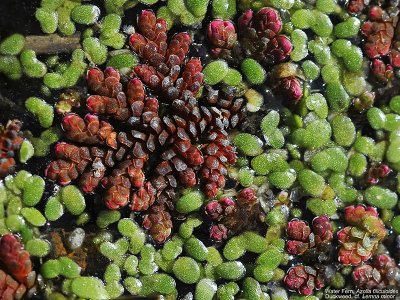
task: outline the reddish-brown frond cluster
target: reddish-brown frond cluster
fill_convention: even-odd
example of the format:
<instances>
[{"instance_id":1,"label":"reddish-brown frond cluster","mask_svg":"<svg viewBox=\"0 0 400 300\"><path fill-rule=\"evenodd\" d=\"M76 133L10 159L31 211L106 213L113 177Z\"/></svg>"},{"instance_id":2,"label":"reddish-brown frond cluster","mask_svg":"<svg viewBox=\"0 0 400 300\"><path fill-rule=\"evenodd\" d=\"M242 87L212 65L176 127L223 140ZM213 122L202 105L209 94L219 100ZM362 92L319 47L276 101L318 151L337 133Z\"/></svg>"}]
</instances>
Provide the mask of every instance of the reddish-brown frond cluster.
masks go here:
<instances>
[{"instance_id":1,"label":"reddish-brown frond cluster","mask_svg":"<svg viewBox=\"0 0 400 300\"><path fill-rule=\"evenodd\" d=\"M130 39L131 48L143 59L143 63L134 68L130 78L121 78L119 72L111 68L102 71L96 68L90 69L87 74L87 84L91 95L86 99L87 115L83 116L73 113L64 116L62 124L66 141L56 145L55 152L57 159L50 164L46 171L47 177L64 185L76 180L83 191L87 193L93 192L99 186L105 189L104 200L108 208L117 209L129 204L133 211L145 211L144 225L157 242L162 242L170 235L172 224L169 211L174 209L174 202L179 188L200 185L209 197L215 196L220 188L224 188L227 165L235 163L236 158L235 149L231 146L225 130L238 126L245 115L244 99L236 97L236 88L230 88L225 92L217 91L207 86L202 96L196 95L203 83L202 67L199 58L186 59L191 41L188 33L179 33L168 39L165 21L156 18L153 12L143 11L138 20L138 33L133 34ZM153 171L147 173L147 167ZM148 96L150 90L153 96Z\"/></svg>"},{"instance_id":2,"label":"reddish-brown frond cluster","mask_svg":"<svg viewBox=\"0 0 400 300\"><path fill-rule=\"evenodd\" d=\"M13 234L6 234L1 237L0 242L0 299L22 299L28 288L29 288L33 285L35 278L34 270L32 272L32 264L29 253L23 249L19 240Z\"/></svg>"},{"instance_id":3,"label":"reddish-brown frond cluster","mask_svg":"<svg viewBox=\"0 0 400 300\"><path fill-rule=\"evenodd\" d=\"M23 140L21 136L22 132L20 130L23 124L18 120L11 120L4 126L0 125L0 179L13 172L14 172L16 163L15 158L16 154L20 147Z\"/></svg>"}]
</instances>

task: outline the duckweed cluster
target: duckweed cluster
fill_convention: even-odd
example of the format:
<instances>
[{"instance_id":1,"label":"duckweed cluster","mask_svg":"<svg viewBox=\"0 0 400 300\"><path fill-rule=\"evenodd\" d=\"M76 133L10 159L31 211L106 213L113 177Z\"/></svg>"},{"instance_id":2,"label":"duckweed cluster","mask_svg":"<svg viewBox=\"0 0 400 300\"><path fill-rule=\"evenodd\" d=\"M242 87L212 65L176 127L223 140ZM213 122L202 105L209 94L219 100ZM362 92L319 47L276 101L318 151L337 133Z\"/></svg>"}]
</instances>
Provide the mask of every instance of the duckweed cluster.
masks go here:
<instances>
[{"instance_id":1,"label":"duckweed cluster","mask_svg":"<svg viewBox=\"0 0 400 300\"><path fill-rule=\"evenodd\" d=\"M108 297L115 298L123 294L125 290L134 295L148 296L156 293L174 298L178 295L177 286L184 284L195 285L195 297L199 299L211 299L216 296L220 299L227 299L228 295L239 294L241 289L237 283L243 279L243 293L256 293L258 297L268 297L260 289L252 290L254 285L259 286L259 282L263 283L281 280L284 272L279 266L287 264L287 259L284 254L284 242L275 241L271 243L264 237L255 232L247 231L233 238L220 250L214 246L207 246L186 229L200 226L204 221L197 215L190 215L185 222L180 225L179 232L161 247L157 249L152 244L147 242L145 235L141 228L131 218L123 218L118 221L117 227L121 237L114 240L110 234L104 241L104 233L95 238L95 242L99 245L100 252L112 262L105 270L103 285L108 294ZM238 260L247 252L258 254L255 267L245 265ZM222 280L228 280L229 284L220 286L215 283ZM109 224L113 223L116 219L108 213ZM229 286L236 287L232 292Z\"/></svg>"},{"instance_id":2,"label":"duckweed cluster","mask_svg":"<svg viewBox=\"0 0 400 300\"><path fill-rule=\"evenodd\" d=\"M48 221L38 208L41 204L45 188L45 181L39 176L30 174L28 171L21 170L14 176L10 175L4 179L2 186L0 186L0 231L2 236L10 233L17 234L21 237L26 249L32 257L46 257L50 252L51 246L48 240L41 237L41 229L45 226Z\"/></svg>"},{"instance_id":3,"label":"duckweed cluster","mask_svg":"<svg viewBox=\"0 0 400 300\"><path fill-rule=\"evenodd\" d=\"M20 239L38 275L28 296L34 293L46 299L115 299L128 295L147 297L160 294L166 299L226 300L231 299L323 299L331 289L381 288L390 284L398 285L400 237L400 102L398 73L396 68L389 84L378 83L370 74L375 61L367 59L361 34L365 22L381 4L375 0L355 14L347 4L333 0L300 1L282 0L166 0L106 0L102 1L42 0L34 15L44 35L79 36L79 47L67 53L38 53L26 46L26 36L16 33L0 39L0 75L12 81L30 78L42 88L26 99L15 99L26 111L25 118L42 129L22 127L22 141L15 153L7 153L9 145L0 145L0 164L17 154L16 173L0 179L0 237L11 234ZM89 165L90 171L78 179L94 190L88 194L66 181L59 185L44 177L44 164L60 158L59 177L75 180ZM72 108L83 109L87 88L82 82L90 67L91 73L90 90L96 92L88 103L92 114L68 124L60 122L59 116L69 116ZM60 140L65 125L75 129L66 139L80 141L63 152L52 151L52 145ZM129 38L139 26L126 16L140 12L144 7L155 12L159 20L153 20L149 12L142 20L141 33L129 42ZM176 147L159 153L165 163L155 168L152 157L156 142L163 145L168 137ZM130 205L116 209L104 206L97 185L105 187L115 203L132 201ZM157 243L147 231L166 225L172 233L163 243ZM164 26L174 32L187 31L188 35L176 34L169 38L160 28ZM140 77L143 89L125 87ZM162 113L171 107L178 112L171 120ZM394 53L379 58L396 66ZM187 43L190 56L200 56L199 60L184 61ZM74 98L66 110L61 106L67 94ZM120 127L130 125L132 136L123 136ZM1 264L0 271L12 277L13 271ZM198 138L208 125L214 129L206 136ZM205 189L193 171L208 183ZM121 164L112 173L105 167ZM148 179L156 168L157 180ZM212 183L220 187L211 195ZM189 186L180 188L177 178ZM112 116L103 119L99 122L98 115Z\"/></svg>"},{"instance_id":4,"label":"duckweed cluster","mask_svg":"<svg viewBox=\"0 0 400 300\"><path fill-rule=\"evenodd\" d=\"M0 45L0 73L4 74L8 77L13 80L17 80L21 78L24 73L27 77L37 78L41 78L47 73L47 68L45 64L41 61L37 59L35 52L29 49L24 49L25 45L25 38L23 35L16 33L5 38L1 40Z\"/></svg>"}]
</instances>

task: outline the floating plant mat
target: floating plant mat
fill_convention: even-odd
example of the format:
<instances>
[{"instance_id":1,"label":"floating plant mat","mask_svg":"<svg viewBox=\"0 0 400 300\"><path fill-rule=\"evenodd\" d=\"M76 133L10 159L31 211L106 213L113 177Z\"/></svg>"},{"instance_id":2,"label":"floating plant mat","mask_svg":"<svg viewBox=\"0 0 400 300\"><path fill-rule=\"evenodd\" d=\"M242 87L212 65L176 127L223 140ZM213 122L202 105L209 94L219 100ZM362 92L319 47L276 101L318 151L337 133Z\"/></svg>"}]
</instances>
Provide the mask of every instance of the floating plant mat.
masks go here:
<instances>
[{"instance_id":1,"label":"floating plant mat","mask_svg":"<svg viewBox=\"0 0 400 300\"><path fill-rule=\"evenodd\" d=\"M0 1L0 222L0 299L159 299L318 299L351 294L358 290L393 299L399 291L400 215L398 200L400 159L400 118L398 1L379 2L319 0L315 1L259 0L108 0L90 1L68 0L16 1Z\"/></svg>"}]
</instances>

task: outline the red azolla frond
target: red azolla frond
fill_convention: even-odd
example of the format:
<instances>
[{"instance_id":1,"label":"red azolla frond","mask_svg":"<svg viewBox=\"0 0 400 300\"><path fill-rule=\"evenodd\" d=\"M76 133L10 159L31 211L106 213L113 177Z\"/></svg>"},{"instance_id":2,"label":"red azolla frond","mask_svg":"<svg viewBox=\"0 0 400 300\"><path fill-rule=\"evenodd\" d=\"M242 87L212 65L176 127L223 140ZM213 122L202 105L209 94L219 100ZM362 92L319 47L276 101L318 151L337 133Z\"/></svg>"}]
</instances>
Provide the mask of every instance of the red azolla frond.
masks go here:
<instances>
[{"instance_id":1,"label":"red azolla frond","mask_svg":"<svg viewBox=\"0 0 400 300\"><path fill-rule=\"evenodd\" d=\"M386 83L392 79L394 75L393 67L389 64L385 64L382 60L378 59L374 59L371 64L371 71L374 77L378 80L383 83Z\"/></svg>"},{"instance_id":2,"label":"red azolla frond","mask_svg":"<svg viewBox=\"0 0 400 300\"><path fill-rule=\"evenodd\" d=\"M14 119L7 122L6 126L0 125L0 178L4 177L9 174L14 172L16 162L14 158L16 155L20 147L23 140L21 131L22 123L18 120Z\"/></svg>"},{"instance_id":3,"label":"red azolla frond","mask_svg":"<svg viewBox=\"0 0 400 300\"><path fill-rule=\"evenodd\" d=\"M165 20L161 19L157 19L153 12L148 10L144 10L138 17L138 28L140 33L135 33L130 36L129 42L133 50L155 67L164 61L165 56L167 48L167 44L166 43L167 39L166 30L167 32L166 24Z\"/></svg>"},{"instance_id":4,"label":"red azolla frond","mask_svg":"<svg viewBox=\"0 0 400 300\"><path fill-rule=\"evenodd\" d=\"M356 267L352 273L352 278L357 288L384 288L388 286L395 286L399 283L399 279L396 275L400 271L397 265L395 260L386 254L382 254L373 257L372 261Z\"/></svg>"},{"instance_id":5,"label":"red azolla frond","mask_svg":"<svg viewBox=\"0 0 400 300\"><path fill-rule=\"evenodd\" d=\"M377 184L381 178L388 176L388 174L392 171L390 167L386 164L380 163L382 164L374 164L370 167L368 171L368 175L367 182L371 184Z\"/></svg>"},{"instance_id":6,"label":"red azolla frond","mask_svg":"<svg viewBox=\"0 0 400 300\"><path fill-rule=\"evenodd\" d=\"M183 62L189 50L189 45L190 47L191 40L190 36L186 33L181 32L174 35L170 41L168 45L168 48L166 54L165 61L168 67L171 68L176 65L181 65Z\"/></svg>"},{"instance_id":7,"label":"red azolla frond","mask_svg":"<svg viewBox=\"0 0 400 300\"><path fill-rule=\"evenodd\" d=\"M296 266L289 268L284 279L284 283L290 290L295 291L304 296L311 295L314 291L314 289L321 289L324 285L323 281L321 280L316 271L312 268L308 266L296 265Z\"/></svg>"},{"instance_id":8,"label":"red azolla frond","mask_svg":"<svg viewBox=\"0 0 400 300\"><path fill-rule=\"evenodd\" d=\"M55 147L55 154L58 159L50 163L45 172L45 176L52 180L58 181L62 185L66 185L78 178L79 174L84 174L81 179L82 189L86 192L92 192L98 185L104 175L105 167L102 161L99 157L93 157L94 151L91 154L88 147L78 147L74 145L65 143L58 143ZM93 172L89 172L85 173L86 168L92 163L93 168Z\"/></svg>"},{"instance_id":9,"label":"red azolla frond","mask_svg":"<svg viewBox=\"0 0 400 300\"><path fill-rule=\"evenodd\" d=\"M255 190L252 188L243 188L237 195L237 201L240 206L252 205L256 202L258 201L257 198Z\"/></svg>"},{"instance_id":10,"label":"red azolla frond","mask_svg":"<svg viewBox=\"0 0 400 300\"><path fill-rule=\"evenodd\" d=\"M46 176L63 184L68 184L79 177L79 184L84 192L93 192L101 181L106 189L105 200L108 207L115 208L126 205L130 197L130 185L137 188L142 186L144 182L144 163L157 146L166 142L165 132L162 127L161 120L158 115L158 103L156 99L146 97L144 87L138 78L133 78L126 86L126 94L122 89L116 95L117 99L108 96L92 95L87 100L87 107L96 113L110 116L119 121L125 121L135 129L128 131L115 132L110 123L100 120L97 115L89 114L82 118L76 114L69 114L64 117L62 125L65 132L65 136L72 141L93 145L89 147L78 147L70 144L60 143L55 148L56 155L59 159L51 163L46 170ZM103 73L96 68L88 77L103 80L103 89L107 84L107 80L113 80L120 77L115 75L115 70L109 68ZM113 173L104 179L106 168L115 168ZM106 92L111 89L104 89L102 93L114 94ZM124 112L120 113L122 107Z\"/></svg>"},{"instance_id":11,"label":"red azolla frond","mask_svg":"<svg viewBox=\"0 0 400 300\"><path fill-rule=\"evenodd\" d=\"M125 120L128 118L129 114L125 97L122 96L117 98L112 98L105 96L95 95L91 95L87 100L87 106L90 112L98 114L110 115L114 115L117 120Z\"/></svg>"},{"instance_id":12,"label":"red azolla frond","mask_svg":"<svg viewBox=\"0 0 400 300\"><path fill-rule=\"evenodd\" d=\"M210 122L215 121L212 123L215 127L228 129L232 128L236 128L245 117L246 113L246 109L245 102L244 98L236 97L236 91L237 91L235 87L229 87L222 93L221 91L213 89L210 85L205 85L204 89L206 93L204 100L208 106L207 105L207 109L203 108L203 113L206 117L205 118ZM218 110L214 109L218 107Z\"/></svg>"},{"instance_id":13,"label":"red azolla frond","mask_svg":"<svg viewBox=\"0 0 400 300\"><path fill-rule=\"evenodd\" d=\"M130 40L131 48L145 61L133 68L133 75L139 77L146 85L157 93L160 98L170 101L180 98L186 90L194 94L197 93L203 82L202 66L198 59L191 59L185 63L191 41L190 35L184 32L175 34L167 41L165 21L161 19L157 19L154 13L150 11L143 11L139 17L138 22L138 32L131 35Z\"/></svg>"},{"instance_id":14,"label":"red azolla frond","mask_svg":"<svg viewBox=\"0 0 400 300\"><path fill-rule=\"evenodd\" d=\"M371 257L372 253L371 252L365 253L368 255L362 255L355 249L346 250L345 248L340 248L338 253L339 261L345 265L351 265L355 266L358 265L364 261L366 261Z\"/></svg>"},{"instance_id":15,"label":"red azolla frond","mask_svg":"<svg viewBox=\"0 0 400 300\"><path fill-rule=\"evenodd\" d=\"M204 165L201 171L202 178L205 184L204 189L205 194L209 197L215 197L218 191L225 186L225 175L227 174L227 170L226 166L234 164L236 161L236 154L227 137L226 133L222 131L217 130L209 133L208 138L208 143L204 146L203 150L205 161Z\"/></svg>"},{"instance_id":16,"label":"red azolla frond","mask_svg":"<svg viewBox=\"0 0 400 300\"><path fill-rule=\"evenodd\" d=\"M205 205L204 209L204 213L211 221L216 222L210 228L210 237L216 240L225 239L228 234L237 234L245 230L252 230L256 225L262 215L257 197L254 190L250 188L245 188L237 193L236 197L223 197L218 200L212 200Z\"/></svg>"},{"instance_id":17,"label":"red azolla frond","mask_svg":"<svg viewBox=\"0 0 400 300\"><path fill-rule=\"evenodd\" d=\"M140 79L136 78L133 78L127 83L126 92L127 101L131 106L138 102L139 103L144 102L144 100L146 96L146 92L144 87ZM135 115L136 110L132 108L133 114Z\"/></svg>"},{"instance_id":18,"label":"red azolla frond","mask_svg":"<svg viewBox=\"0 0 400 300\"><path fill-rule=\"evenodd\" d=\"M221 241L228 238L228 229L222 224L214 224L216 225L212 225L209 232L210 232L210 238L216 241Z\"/></svg>"},{"instance_id":19,"label":"red azolla frond","mask_svg":"<svg viewBox=\"0 0 400 300\"><path fill-rule=\"evenodd\" d=\"M289 38L283 35L278 35L278 36L272 39L268 44L266 51L265 50L265 55L269 57L273 63L277 63L285 61L290 55L293 49L293 46Z\"/></svg>"},{"instance_id":20,"label":"red azolla frond","mask_svg":"<svg viewBox=\"0 0 400 300\"><path fill-rule=\"evenodd\" d=\"M308 242L309 240L309 235L311 234L311 230L307 223L301 220L295 219L294 219L289 222L288 222L286 230L287 234L290 239L296 240L304 242Z\"/></svg>"},{"instance_id":21,"label":"red azolla frond","mask_svg":"<svg viewBox=\"0 0 400 300\"><path fill-rule=\"evenodd\" d=\"M193 168L187 168L187 169L178 173L178 175L179 179L183 186L188 187L194 187L198 182L196 174Z\"/></svg>"},{"instance_id":22,"label":"red azolla frond","mask_svg":"<svg viewBox=\"0 0 400 300\"><path fill-rule=\"evenodd\" d=\"M300 241L294 240L288 240L286 246L288 253L295 255L301 255L307 251L310 247L309 248L309 243L305 243Z\"/></svg>"},{"instance_id":23,"label":"red azolla frond","mask_svg":"<svg viewBox=\"0 0 400 300\"><path fill-rule=\"evenodd\" d=\"M319 216L315 218L312 222L313 232L315 236L314 238L317 245L324 243L330 242L333 238L333 229L328 216L324 215L323 216Z\"/></svg>"},{"instance_id":24,"label":"red azolla frond","mask_svg":"<svg viewBox=\"0 0 400 300\"><path fill-rule=\"evenodd\" d=\"M215 221L219 221L224 217L229 215L233 213L233 212L237 207L236 201L229 197L224 197L218 200L213 200L207 203L205 207L205 214L210 217L211 220Z\"/></svg>"},{"instance_id":25,"label":"red azolla frond","mask_svg":"<svg viewBox=\"0 0 400 300\"><path fill-rule=\"evenodd\" d=\"M113 209L117 209L126 205L127 205L130 199L130 194L131 188L139 188L143 186L145 180L145 176L143 171L144 161L143 159L134 159L132 160L126 160L121 163L118 168L114 169L111 175L106 177L102 180L102 184L106 191L104 197L104 201L108 208Z\"/></svg>"},{"instance_id":26,"label":"red azolla frond","mask_svg":"<svg viewBox=\"0 0 400 300\"><path fill-rule=\"evenodd\" d=\"M223 211L223 208L221 204L217 200L213 200L213 201L208 202L206 206L205 207L205 211L206 215L210 217L210 219L214 221L218 221L221 220Z\"/></svg>"},{"instance_id":27,"label":"red azolla frond","mask_svg":"<svg viewBox=\"0 0 400 300\"><path fill-rule=\"evenodd\" d=\"M169 74L169 69L176 65L181 65L188 52L191 39L187 33L179 33L173 36L167 44L166 25L165 19L156 19L155 15L152 11L146 10L139 15L138 22L138 33L131 34L130 41L130 45L135 52L158 71L165 75Z\"/></svg>"},{"instance_id":28,"label":"red azolla frond","mask_svg":"<svg viewBox=\"0 0 400 300\"><path fill-rule=\"evenodd\" d=\"M0 242L0 260L4 265L7 269L8 273L13 276L13 278L24 284L28 284L28 276L32 271L32 264L29 253L23 249L20 242L14 235L10 234L6 234L1 237Z\"/></svg>"},{"instance_id":29,"label":"red azolla frond","mask_svg":"<svg viewBox=\"0 0 400 300\"><path fill-rule=\"evenodd\" d=\"M17 282L17 281L12 278L12 276L8 274L4 271L0 269L0 299L9 300L18 300L23 299L27 289L25 284Z\"/></svg>"},{"instance_id":30,"label":"red azolla frond","mask_svg":"<svg viewBox=\"0 0 400 300\"><path fill-rule=\"evenodd\" d=\"M243 30L244 28L251 27L254 14L254 11L250 9L248 9L248 10L242 13L238 20L238 30Z\"/></svg>"},{"instance_id":31,"label":"red azolla frond","mask_svg":"<svg viewBox=\"0 0 400 300\"><path fill-rule=\"evenodd\" d=\"M134 193L131 199L131 209L134 211L142 211L146 210L154 203L156 195L157 190L156 189L152 184L151 182L146 182L146 183Z\"/></svg>"},{"instance_id":32,"label":"red azolla frond","mask_svg":"<svg viewBox=\"0 0 400 300\"><path fill-rule=\"evenodd\" d=\"M194 146L192 145L186 152L182 153L182 154L188 163L192 166L199 166L203 164L204 160L204 158L200 150Z\"/></svg>"},{"instance_id":33,"label":"red azolla frond","mask_svg":"<svg viewBox=\"0 0 400 300\"><path fill-rule=\"evenodd\" d=\"M164 204L155 204L147 211L144 217L143 223L143 227L148 230L155 242L159 243L163 243L169 237L171 233L172 227L171 215L167 210Z\"/></svg>"},{"instance_id":34,"label":"red azolla frond","mask_svg":"<svg viewBox=\"0 0 400 300\"><path fill-rule=\"evenodd\" d=\"M96 115L88 114L83 118L73 113L65 115L62 121L62 127L64 131L67 138L72 141L91 145L95 144L99 144L101 145L105 143L112 148L116 148L116 134L113 129L110 123L104 121L100 121Z\"/></svg>"},{"instance_id":35,"label":"red azolla frond","mask_svg":"<svg viewBox=\"0 0 400 300\"><path fill-rule=\"evenodd\" d=\"M338 240L341 245L338 256L339 261L346 265L358 265L362 262L368 260L377 249L379 244L386 237L386 229L375 208L371 207L366 207L362 205L358 205L356 206L350 206L345 208L345 220L353 226L348 226L338 231L337 236L338 236Z\"/></svg>"},{"instance_id":36,"label":"red azolla frond","mask_svg":"<svg viewBox=\"0 0 400 300\"><path fill-rule=\"evenodd\" d=\"M282 27L282 21L278 11L270 7L262 7L259 11L247 10L239 17L237 27L238 31L237 40L234 26L227 22L220 20L215 20L210 23L208 29L208 37L213 47L211 50L214 56L225 59L233 63L240 61L247 57L251 57L259 61L269 64L274 64L287 60L292 51L293 47L289 38L284 35L280 34Z\"/></svg>"},{"instance_id":37,"label":"red azolla frond","mask_svg":"<svg viewBox=\"0 0 400 300\"><path fill-rule=\"evenodd\" d=\"M229 21L225 21L218 19L211 21L208 27L207 32L207 36L215 48L232 49L235 44L237 40L237 35L235 27L233 23Z\"/></svg>"},{"instance_id":38,"label":"red azolla frond","mask_svg":"<svg viewBox=\"0 0 400 300\"><path fill-rule=\"evenodd\" d=\"M197 184L197 177L193 167L197 166L196 164L201 163L203 159L200 152L191 144L189 137L182 128L178 127L176 131L170 146L161 154L162 161L154 168L154 173L146 183L138 190L134 193L131 199L131 208L135 211L141 211L146 210L154 204L157 195L157 203L173 203L175 195L174 190L179 186L188 187L192 187ZM154 235L153 238L157 239Z\"/></svg>"},{"instance_id":39,"label":"red azolla frond","mask_svg":"<svg viewBox=\"0 0 400 300\"><path fill-rule=\"evenodd\" d=\"M371 22L367 21L361 26L361 31L367 38L366 42L364 46L364 50L366 54L369 58L377 58L388 54L390 50L391 45L394 35L394 27L390 22L376 21Z\"/></svg>"},{"instance_id":40,"label":"red azolla frond","mask_svg":"<svg viewBox=\"0 0 400 300\"><path fill-rule=\"evenodd\" d=\"M289 239L287 242L287 250L290 254L294 254L301 255L310 248L309 241L309 237L311 233L311 230L307 223L301 220L294 219L287 223L286 232Z\"/></svg>"},{"instance_id":41,"label":"red azolla frond","mask_svg":"<svg viewBox=\"0 0 400 300\"><path fill-rule=\"evenodd\" d=\"M367 216L379 217L377 210L373 207L367 207L363 205L352 205L346 207L344 213L346 222L347 222L352 225L358 225L362 223L363 219Z\"/></svg>"},{"instance_id":42,"label":"red azolla frond","mask_svg":"<svg viewBox=\"0 0 400 300\"><path fill-rule=\"evenodd\" d=\"M333 229L328 216L319 216L313 219L312 225L312 229L304 220L294 219L288 222L286 229L286 233L288 238L287 245L287 251L291 254L300 255L304 254L307 250L316 247L318 251L322 245L329 242L333 239Z\"/></svg>"},{"instance_id":43,"label":"red azolla frond","mask_svg":"<svg viewBox=\"0 0 400 300\"><path fill-rule=\"evenodd\" d=\"M146 85L152 89L157 90L160 86L165 76L163 75L159 72L153 67L145 64L139 64L133 68L134 74L138 76Z\"/></svg>"},{"instance_id":44,"label":"red azolla frond","mask_svg":"<svg viewBox=\"0 0 400 300\"><path fill-rule=\"evenodd\" d=\"M244 117L245 112L244 99L236 97L236 90L228 89L227 93L212 93L212 102L208 95L199 100L194 97L203 85L202 62L196 58L186 59L191 40L187 33L179 33L167 39L166 21L156 18L152 11L143 11L138 18L138 32L130 37L130 46L143 60L142 64L135 66L130 78L122 78L116 69L108 68L103 71L96 68L88 71L87 76L89 90L93 93L86 99L86 107L89 112L85 117L72 113L65 116L62 125L66 138L77 145L70 144L56 147L56 155L58 159L51 163L46 170L47 177L66 185L76 179L84 192L93 192L100 184L104 191L104 201L108 208L117 209L130 203L132 211L150 211L154 205L164 205L164 209L173 210L177 187L192 187L198 184L204 179L204 190L210 190L209 194L215 195L217 190L224 186L227 166L236 162L235 148L230 145L225 130L237 126ZM148 225L149 231L157 241L161 241L152 225ZM152 174L145 174L146 165L149 160L152 164ZM168 101L159 112L159 101ZM155 152L160 154L158 158L152 157ZM149 216L145 224L153 222ZM207 148L207 159L202 151ZM200 172L209 174L201 178ZM148 96L151 89L153 97ZM207 165L207 170L203 169L203 165Z\"/></svg>"},{"instance_id":45,"label":"red azolla frond","mask_svg":"<svg viewBox=\"0 0 400 300\"><path fill-rule=\"evenodd\" d=\"M152 41L159 45L166 42L167 38L166 33L167 29L167 25L165 20L160 18L157 19L153 11L149 10L143 10L138 17L138 26L139 30L143 35L147 39Z\"/></svg>"},{"instance_id":46,"label":"red azolla frond","mask_svg":"<svg viewBox=\"0 0 400 300\"><path fill-rule=\"evenodd\" d=\"M290 100L295 102L296 103L302 98L303 94L303 87L299 80L295 77L286 77L281 80L279 84L279 90Z\"/></svg>"},{"instance_id":47,"label":"red azolla frond","mask_svg":"<svg viewBox=\"0 0 400 300\"><path fill-rule=\"evenodd\" d=\"M278 11L272 8L268 7L264 7L257 12L254 17L252 21L252 25L256 30L259 33L260 37L266 37L270 39L274 37L281 31L282 27L282 22Z\"/></svg>"},{"instance_id":48,"label":"red azolla frond","mask_svg":"<svg viewBox=\"0 0 400 300\"><path fill-rule=\"evenodd\" d=\"M87 72L86 77L87 83L89 88L92 92L101 96L106 96L115 98L122 90L122 85L120 82L120 76L119 72L112 68L106 68L104 72L97 68L90 68Z\"/></svg>"},{"instance_id":49,"label":"red azolla frond","mask_svg":"<svg viewBox=\"0 0 400 300\"><path fill-rule=\"evenodd\" d=\"M179 89L184 91L187 90L191 91L194 95L198 92L203 83L204 76L202 72L202 67L200 59L196 58L192 58L186 63L181 75L182 81L182 83L180 87L179 85Z\"/></svg>"}]
</instances>

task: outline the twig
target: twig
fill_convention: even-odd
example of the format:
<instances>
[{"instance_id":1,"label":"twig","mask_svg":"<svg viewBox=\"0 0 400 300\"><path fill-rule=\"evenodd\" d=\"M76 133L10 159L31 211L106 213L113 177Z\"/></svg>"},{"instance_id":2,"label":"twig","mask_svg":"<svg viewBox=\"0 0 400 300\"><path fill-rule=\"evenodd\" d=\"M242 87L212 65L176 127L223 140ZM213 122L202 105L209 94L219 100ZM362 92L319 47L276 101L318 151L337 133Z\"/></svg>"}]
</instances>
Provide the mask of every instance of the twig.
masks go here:
<instances>
[{"instance_id":1,"label":"twig","mask_svg":"<svg viewBox=\"0 0 400 300\"><path fill-rule=\"evenodd\" d=\"M80 44L80 34L79 32L72 35L63 37L56 34L43 35L37 36L34 35L28 36L26 38L25 48L34 50L38 54L50 54L69 53L76 49L81 47Z\"/></svg>"}]
</instances>

